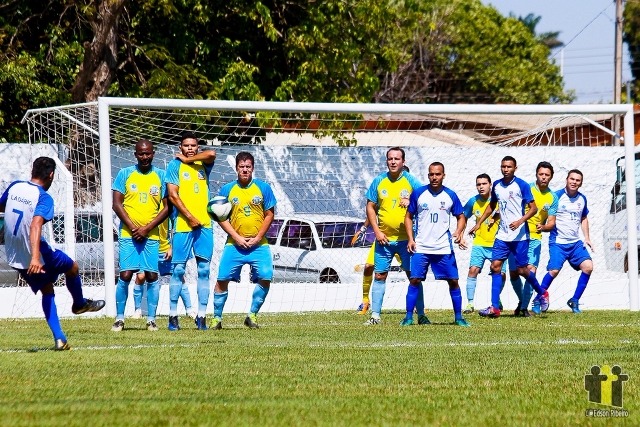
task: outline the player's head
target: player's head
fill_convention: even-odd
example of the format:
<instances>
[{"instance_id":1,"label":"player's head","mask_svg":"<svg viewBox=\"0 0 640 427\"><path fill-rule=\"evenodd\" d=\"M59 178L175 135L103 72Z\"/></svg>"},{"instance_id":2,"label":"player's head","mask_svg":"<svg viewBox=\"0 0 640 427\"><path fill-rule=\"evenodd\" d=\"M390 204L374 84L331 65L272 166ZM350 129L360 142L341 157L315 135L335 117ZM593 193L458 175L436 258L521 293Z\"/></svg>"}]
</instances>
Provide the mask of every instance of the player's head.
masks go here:
<instances>
[{"instance_id":1,"label":"player's head","mask_svg":"<svg viewBox=\"0 0 640 427\"><path fill-rule=\"evenodd\" d=\"M387 151L386 156L386 161L389 172L393 175L399 175L403 170L405 159L405 153L403 149L399 147L392 147Z\"/></svg>"},{"instance_id":2,"label":"player's head","mask_svg":"<svg viewBox=\"0 0 640 427\"><path fill-rule=\"evenodd\" d=\"M505 156L501 161L501 171L504 177L507 181L511 180L514 176L517 168L517 163L515 158L511 156Z\"/></svg>"},{"instance_id":3,"label":"player's head","mask_svg":"<svg viewBox=\"0 0 640 427\"><path fill-rule=\"evenodd\" d=\"M151 168L152 163L154 156L154 147L152 142L146 139L141 139L136 143L135 148L134 155L138 162L138 168L145 171Z\"/></svg>"},{"instance_id":4,"label":"player's head","mask_svg":"<svg viewBox=\"0 0 640 427\"><path fill-rule=\"evenodd\" d=\"M476 178L476 187L479 195L486 199L491 192L491 179L489 175L485 173L481 173Z\"/></svg>"},{"instance_id":5,"label":"player's head","mask_svg":"<svg viewBox=\"0 0 640 427\"><path fill-rule=\"evenodd\" d=\"M578 191L578 189L582 186L583 180L583 174L580 170L576 169L571 169L568 173L566 180L566 189L573 194Z\"/></svg>"},{"instance_id":6,"label":"player's head","mask_svg":"<svg viewBox=\"0 0 640 427\"><path fill-rule=\"evenodd\" d=\"M241 184L245 185L251 181L254 168L254 158L252 154L248 152L241 152L236 155L236 171L238 175L238 179Z\"/></svg>"},{"instance_id":7,"label":"player's head","mask_svg":"<svg viewBox=\"0 0 640 427\"><path fill-rule=\"evenodd\" d=\"M433 162L429 165L428 172L428 178L432 189L438 189L442 187L442 183L445 176L445 170L444 165L440 162Z\"/></svg>"},{"instance_id":8,"label":"player's head","mask_svg":"<svg viewBox=\"0 0 640 427\"><path fill-rule=\"evenodd\" d=\"M197 154L199 146L199 142L197 138L193 132L189 131L184 131L181 135L180 149L183 155L187 157L191 157Z\"/></svg>"},{"instance_id":9,"label":"player's head","mask_svg":"<svg viewBox=\"0 0 640 427\"><path fill-rule=\"evenodd\" d=\"M554 171L553 167L550 163L546 161L542 161L537 165L536 170L536 183L538 187L544 189L548 188L549 184L553 177Z\"/></svg>"},{"instance_id":10,"label":"player's head","mask_svg":"<svg viewBox=\"0 0 640 427\"><path fill-rule=\"evenodd\" d=\"M46 157L39 157L33 162L32 169L32 175L31 173L32 180L38 180L46 191L49 189L53 181L56 166L55 162L52 158Z\"/></svg>"}]
</instances>

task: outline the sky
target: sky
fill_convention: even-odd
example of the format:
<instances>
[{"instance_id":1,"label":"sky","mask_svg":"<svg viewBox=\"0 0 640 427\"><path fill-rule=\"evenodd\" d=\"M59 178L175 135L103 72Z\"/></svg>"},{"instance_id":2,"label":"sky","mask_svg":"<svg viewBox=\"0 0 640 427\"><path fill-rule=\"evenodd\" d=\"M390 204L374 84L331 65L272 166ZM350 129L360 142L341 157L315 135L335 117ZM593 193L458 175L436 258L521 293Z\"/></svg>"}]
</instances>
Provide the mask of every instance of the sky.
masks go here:
<instances>
[{"instance_id":1,"label":"sky","mask_svg":"<svg viewBox=\"0 0 640 427\"><path fill-rule=\"evenodd\" d=\"M502 15L507 16L511 13L517 17L524 17L531 13L542 17L536 28L537 34L553 31L560 31L559 38L565 44L564 48L553 50L552 57L561 68L566 90L574 90L576 97L574 104L613 103L615 36L615 0L481 0L485 4L489 4L495 7ZM623 45L622 70L622 83L632 79L629 64L629 55L625 45Z\"/></svg>"}]
</instances>

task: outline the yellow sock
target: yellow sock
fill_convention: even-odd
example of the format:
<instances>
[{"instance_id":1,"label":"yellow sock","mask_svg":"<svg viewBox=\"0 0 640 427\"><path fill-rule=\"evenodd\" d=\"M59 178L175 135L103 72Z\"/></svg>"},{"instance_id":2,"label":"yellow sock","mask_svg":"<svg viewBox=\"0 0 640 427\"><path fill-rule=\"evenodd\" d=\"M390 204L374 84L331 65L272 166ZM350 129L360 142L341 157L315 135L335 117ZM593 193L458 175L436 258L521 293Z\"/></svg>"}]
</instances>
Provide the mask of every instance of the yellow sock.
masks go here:
<instances>
[{"instance_id":1,"label":"yellow sock","mask_svg":"<svg viewBox=\"0 0 640 427\"><path fill-rule=\"evenodd\" d=\"M362 298L363 303L370 303L369 294L373 279L373 275L364 275L363 278L362 286L363 292L363 300Z\"/></svg>"}]
</instances>

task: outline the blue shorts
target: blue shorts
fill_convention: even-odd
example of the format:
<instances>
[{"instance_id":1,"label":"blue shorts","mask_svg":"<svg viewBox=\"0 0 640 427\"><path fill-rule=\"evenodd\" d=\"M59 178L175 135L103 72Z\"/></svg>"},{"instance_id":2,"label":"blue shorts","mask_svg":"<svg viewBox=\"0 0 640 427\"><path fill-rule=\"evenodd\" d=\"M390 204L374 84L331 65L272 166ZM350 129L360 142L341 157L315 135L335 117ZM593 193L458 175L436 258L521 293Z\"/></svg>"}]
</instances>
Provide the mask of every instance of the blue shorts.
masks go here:
<instances>
[{"instance_id":1,"label":"blue shorts","mask_svg":"<svg viewBox=\"0 0 640 427\"><path fill-rule=\"evenodd\" d=\"M63 251L52 249L46 241L41 240L40 245L40 250L44 265L45 273L33 274L27 274L27 269L16 269L22 277L27 283L35 294L44 286L48 284L53 283L57 280L60 274L64 274L73 267L74 261Z\"/></svg>"},{"instance_id":2,"label":"blue shorts","mask_svg":"<svg viewBox=\"0 0 640 427\"><path fill-rule=\"evenodd\" d=\"M231 244L226 244L223 250L219 265L219 269L217 279L224 281L232 281L239 282L242 267L246 264L250 265L251 269L251 280L254 284L261 280L271 281L273 278L273 265L271 253L269 245L263 245L247 249L243 249Z\"/></svg>"},{"instance_id":3,"label":"blue shorts","mask_svg":"<svg viewBox=\"0 0 640 427\"><path fill-rule=\"evenodd\" d=\"M491 262L492 258L492 248L483 246L473 246L470 257L470 267L477 267L482 271L485 261ZM502 271L506 273L507 264L503 262Z\"/></svg>"},{"instance_id":4,"label":"blue shorts","mask_svg":"<svg viewBox=\"0 0 640 427\"><path fill-rule=\"evenodd\" d=\"M581 263L587 260L592 260L585 246L583 240L568 244L549 244L549 253L550 259L547 265L547 270L560 270L565 262L568 261L571 266L574 270L579 270Z\"/></svg>"},{"instance_id":5,"label":"blue shorts","mask_svg":"<svg viewBox=\"0 0 640 427\"><path fill-rule=\"evenodd\" d=\"M184 264L193 256L203 259L207 261L211 261L213 250L214 241L212 228L199 227L191 231L185 232L176 232L173 237L172 244L173 251L172 264Z\"/></svg>"},{"instance_id":6,"label":"blue shorts","mask_svg":"<svg viewBox=\"0 0 640 427\"><path fill-rule=\"evenodd\" d=\"M432 254L414 253L411 257L411 269L410 278L424 280L428 270L430 264L434 275L437 280L458 279L458 271L455 256L453 253L447 254Z\"/></svg>"},{"instance_id":7,"label":"blue shorts","mask_svg":"<svg viewBox=\"0 0 640 427\"><path fill-rule=\"evenodd\" d=\"M385 245L377 243L375 244L374 267L374 273L384 273L389 272L394 255L398 255L400 257L402 270L410 271L410 265L411 255L408 250L407 245L408 241L392 241Z\"/></svg>"},{"instance_id":8,"label":"blue shorts","mask_svg":"<svg viewBox=\"0 0 640 427\"><path fill-rule=\"evenodd\" d=\"M172 274L172 263L171 259L165 259L166 253L159 253L158 263L158 267L159 273L162 276L167 276Z\"/></svg>"},{"instance_id":9,"label":"blue shorts","mask_svg":"<svg viewBox=\"0 0 640 427\"><path fill-rule=\"evenodd\" d=\"M528 256L529 240L507 242L497 239L496 238L492 251L492 261L497 260L506 261L510 255L513 255L516 267L526 267L528 264ZM513 265L510 264L510 268L513 269Z\"/></svg>"},{"instance_id":10,"label":"blue shorts","mask_svg":"<svg viewBox=\"0 0 640 427\"><path fill-rule=\"evenodd\" d=\"M154 240L146 239L142 241L135 240L132 238L119 238L119 263L121 271L133 271L158 272L159 246L159 240Z\"/></svg>"},{"instance_id":11,"label":"blue shorts","mask_svg":"<svg viewBox=\"0 0 640 427\"><path fill-rule=\"evenodd\" d=\"M533 266L537 269L539 265L541 253L541 240L535 239L529 240L528 253L527 257L528 259L528 264ZM513 255L509 255L509 264L510 270L515 271L516 267L515 259Z\"/></svg>"}]
</instances>

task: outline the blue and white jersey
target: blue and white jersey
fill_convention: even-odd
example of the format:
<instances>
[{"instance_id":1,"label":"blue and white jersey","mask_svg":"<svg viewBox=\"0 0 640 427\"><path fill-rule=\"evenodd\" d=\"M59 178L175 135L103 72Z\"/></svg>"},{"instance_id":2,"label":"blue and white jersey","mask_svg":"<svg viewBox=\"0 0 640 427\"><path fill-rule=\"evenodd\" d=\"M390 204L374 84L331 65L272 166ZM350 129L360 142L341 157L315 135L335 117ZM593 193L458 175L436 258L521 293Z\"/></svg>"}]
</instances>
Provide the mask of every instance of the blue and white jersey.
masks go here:
<instances>
[{"instance_id":1,"label":"blue and white jersey","mask_svg":"<svg viewBox=\"0 0 640 427\"><path fill-rule=\"evenodd\" d=\"M581 220L588 215L587 199L582 193L578 192L572 197L568 195L564 189L556 192L558 204L555 227L550 233L549 244L565 244L574 243L580 240L579 231L581 227Z\"/></svg>"},{"instance_id":2,"label":"blue and white jersey","mask_svg":"<svg viewBox=\"0 0 640 427\"><path fill-rule=\"evenodd\" d=\"M525 207L534 200L529 184L515 176L510 183L504 182L504 178L494 182L491 195L491 202L496 202L501 216L496 238L505 242L529 240L529 232L526 221L514 230L509 229L509 225L523 217L525 213Z\"/></svg>"},{"instance_id":3,"label":"blue and white jersey","mask_svg":"<svg viewBox=\"0 0 640 427\"><path fill-rule=\"evenodd\" d=\"M442 187L441 191L433 194L430 184L417 189L411 194L408 209L413 216L415 232L416 252L428 254L449 254L453 252L453 248L450 230L450 215L456 216L463 213L463 207L458 197L454 191L446 187Z\"/></svg>"},{"instance_id":4,"label":"blue and white jersey","mask_svg":"<svg viewBox=\"0 0 640 427\"><path fill-rule=\"evenodd\" d=\"M31 260L30 227L34 216L42 216L46 222L52 220L54 213L54 207L53 198L40 186L30 182L20 181L13 181L0 198L0 205L5 204L5 225L4 232L7 260L10 266L19 269L28 269Z\"/></svg>"}]
</instances>

